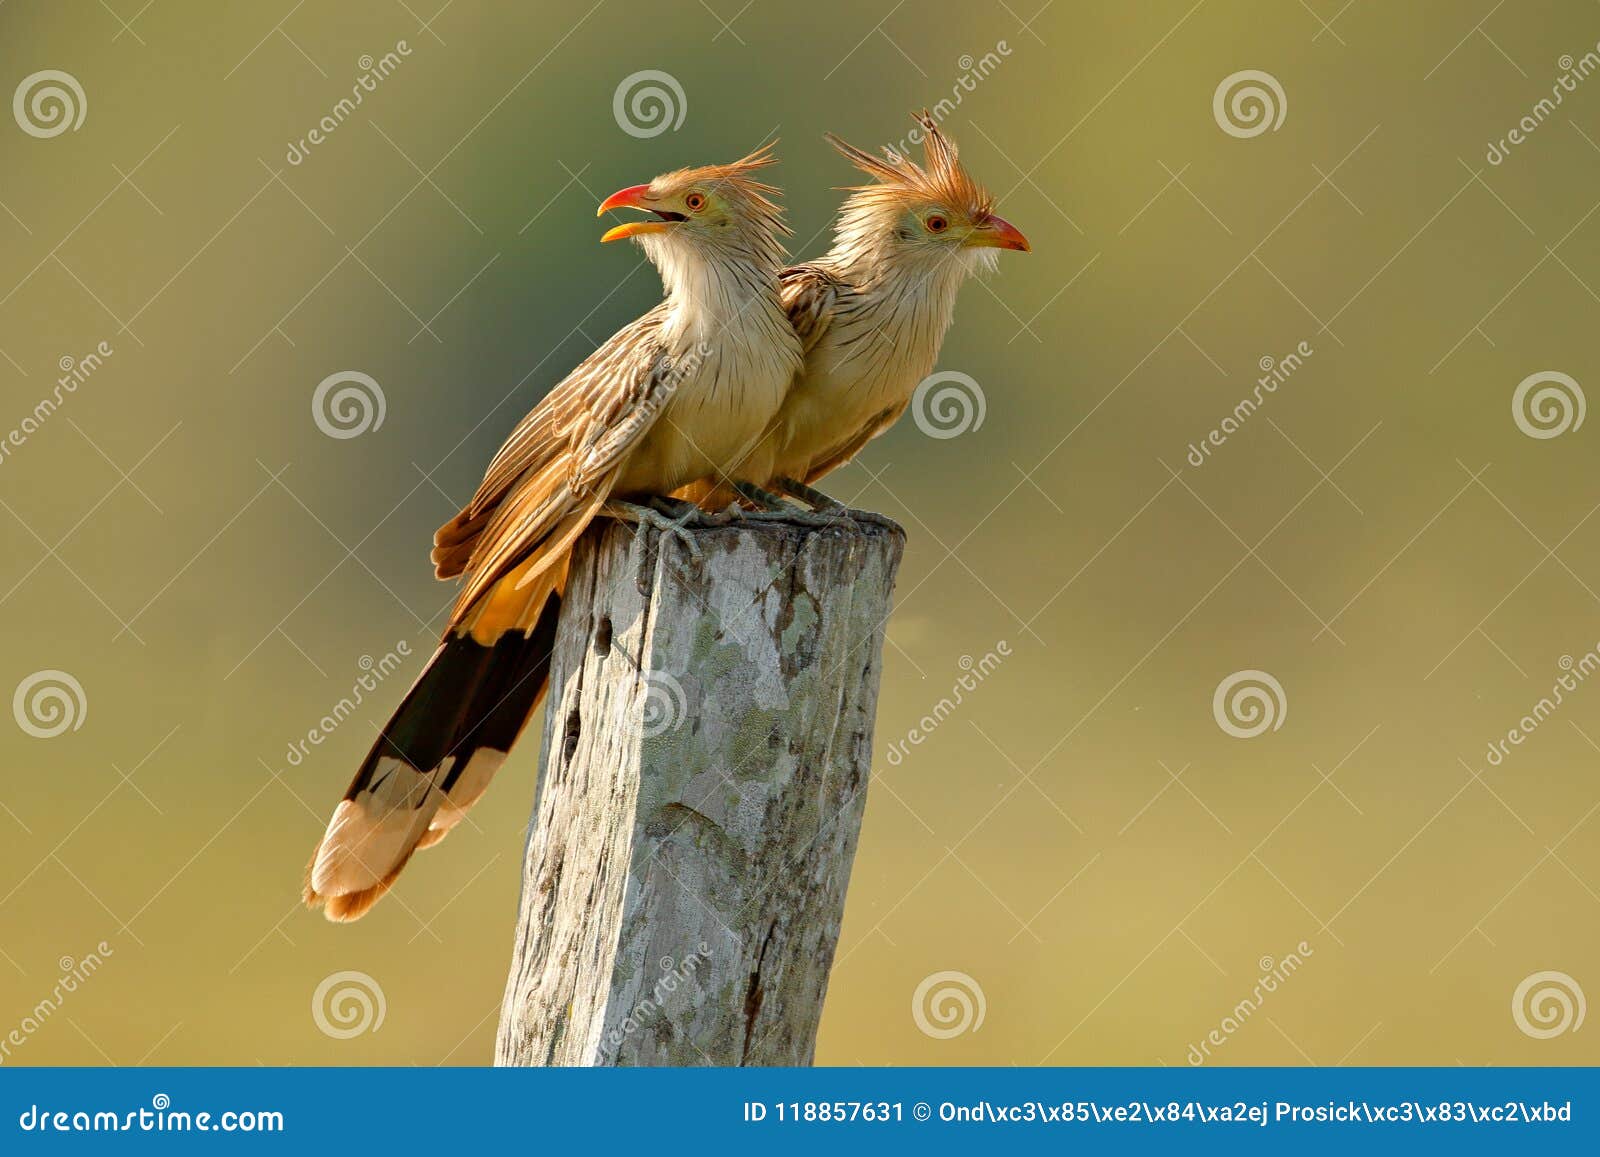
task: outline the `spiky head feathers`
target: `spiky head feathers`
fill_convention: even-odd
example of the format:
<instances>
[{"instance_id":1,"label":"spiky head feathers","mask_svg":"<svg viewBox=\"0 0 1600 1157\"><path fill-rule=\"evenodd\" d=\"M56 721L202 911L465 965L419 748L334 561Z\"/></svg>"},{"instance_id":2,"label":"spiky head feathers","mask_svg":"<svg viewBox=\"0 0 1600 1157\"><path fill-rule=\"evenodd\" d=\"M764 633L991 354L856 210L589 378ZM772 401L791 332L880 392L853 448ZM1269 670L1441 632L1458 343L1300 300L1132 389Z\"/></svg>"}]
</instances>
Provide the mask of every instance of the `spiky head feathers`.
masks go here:
<instances>
[{"instance_id":1,"label":"spiky head feathers","mask_svg":"<svg viewBox=\"0 0 1600 1157\"><path fill-rule=\"evenodd\" d=\"M914 115L923 144L924 162L920 165L908 157L889 151L881 158L849 144L831 133L825 137L836 150L862 172L873 178L874 184L852 187L851 191L863 199L881 203L899 203L907 206L935 205L979 221L992 214L995 199L968 172L960 162L955 144L942 133L928 110Z\"/></svg>"},{"instance_id":2,"label":"spiky head feathers","mask_svg":"<svg viewBox=\"0 0 1600 1157\"><path fill-rule=\"evenodd\" d=\"M744 248L762 264L781 265L784 255L783 238L790 235L777 200L780 190L758 179L757 173L776 162L770 143L731 163L685 168L657 176L648 186L648 201L653 210L687 226L682 235L708 243Z\"/></svg>"},{"instance_id":3,"label":"spiky head feathers","mask_svg":"<svg viewBox=\"0 0 1600 1157\"><path fill-rule=\"evenodd\" d=\"M860 276L886 276L905 264L932 263L932 267L956 273L992 268L995 248L1028 249L1025 237L993 212L994 198L971 176L959 160L955 144L942 133L927 110L914 115L925 154L921 165L891 149L878 157L828 134L827 139L844 157L874 180L869 184L852 187L837 222L832 261L857 267Z\"/></svg>"},{"instance_id":4,"label":"spiky head feathers","mask_svg":"<svg viewBox=\"0 0 1600 1157\"><path fill-rule=\"evenodd\" d=\"M744 157L729 163L679 169L656 177L650 184L651 194L659 196L686 193L698 186L704 195L720 195L737 198L771 217L778 228L788 232L781 222L781 211L775 199L781 190L756 178L756 174L777 162L772 150L777 142L769 142Z\"/></svg>"}]
</instances>

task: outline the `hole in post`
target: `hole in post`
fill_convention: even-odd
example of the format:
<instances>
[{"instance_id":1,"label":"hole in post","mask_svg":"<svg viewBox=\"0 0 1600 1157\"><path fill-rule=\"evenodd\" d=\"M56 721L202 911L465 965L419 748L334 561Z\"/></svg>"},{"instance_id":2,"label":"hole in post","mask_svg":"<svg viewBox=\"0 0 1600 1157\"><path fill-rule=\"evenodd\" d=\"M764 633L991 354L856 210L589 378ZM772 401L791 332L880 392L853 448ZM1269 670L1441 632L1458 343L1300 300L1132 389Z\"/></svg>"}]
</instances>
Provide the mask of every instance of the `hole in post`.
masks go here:
<instances>
[{"instance_id":1,"label":"hole in post","mask_svg":"<svg viewBox=\"0 0 1600 1157\"><path fill-rule=\"evenodd\" d=\"M581 734L581 720L579 711L575 706L567 715L563 732L561 764L564 767L570 764Z\"/></svg>"},{"instance_id":2,"label":"hole in post","mask_svg":"<svg viewBox=\"0 0 1600 1157\"><path fill-rule=\"evenodd\" d=\"M608 654L612 644L613 634L613 626L609 615L602 615L596 625L593 643L595 654L602 657Z\"/></svg>"}]
</instances>

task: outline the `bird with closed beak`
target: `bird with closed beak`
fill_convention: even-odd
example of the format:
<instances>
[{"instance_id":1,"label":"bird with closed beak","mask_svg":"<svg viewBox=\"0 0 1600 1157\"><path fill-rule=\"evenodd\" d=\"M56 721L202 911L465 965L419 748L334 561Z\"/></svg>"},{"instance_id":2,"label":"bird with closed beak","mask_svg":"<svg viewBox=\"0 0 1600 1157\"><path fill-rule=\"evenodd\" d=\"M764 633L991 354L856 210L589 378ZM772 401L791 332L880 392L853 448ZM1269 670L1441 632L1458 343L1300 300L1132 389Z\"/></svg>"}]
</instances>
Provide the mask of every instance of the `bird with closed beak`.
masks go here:
<instances>
[{"instance_id":1,"label":"bird with closed beak","mask_svg":"<svg viewBox=\"0 0 1600 1157\"><path fill-rule=\"evenodd\" d=\"M698 478L734 479L773 421L801 360L799 340L782 307L777 284L787 232L771 188L757 174L774 160L768 146L734 163L679 170L611 195L598 210L636 209L651 216L611 228L601 241L635 239L662 276L665 300L602 344L546 396L510 433L469 504L435 534L432 557L439 579L462 579L443 640L362 763L314 853L304 888L304 901L336 922L358 919L387 891L415 851L441 841L483 793L543 696L571 546L593 518L604 514L676 527L648 502Z\"/></svg>"},{"instance_id":2,"label":"bird with closed beak","mask_svg":"<svg viewBox=\"0 0 1600 1157\"><path fill-rule=\"evenodd\" d=\"M838 506L812 487L820 478L850 461L872 439L887 430L904 413L919 383L932 372L951 321L959 288L974 273L994 269L1000 250L1030 251L1024 234L994 212L994 198L972 178L959 159L956 147L926 111L914 115L924 147L924 164L893 154L880 159L829 134L827 141L873 182L852 188L836 220L834 244L824 257L784 270L780 277L783 305L804 349L804 362L763 445L751 454L753 480L766 490L785 492L820 507ZM708 479L683 493L710 506L720 505L728 489Z\"/></svg>"}]
</instances>

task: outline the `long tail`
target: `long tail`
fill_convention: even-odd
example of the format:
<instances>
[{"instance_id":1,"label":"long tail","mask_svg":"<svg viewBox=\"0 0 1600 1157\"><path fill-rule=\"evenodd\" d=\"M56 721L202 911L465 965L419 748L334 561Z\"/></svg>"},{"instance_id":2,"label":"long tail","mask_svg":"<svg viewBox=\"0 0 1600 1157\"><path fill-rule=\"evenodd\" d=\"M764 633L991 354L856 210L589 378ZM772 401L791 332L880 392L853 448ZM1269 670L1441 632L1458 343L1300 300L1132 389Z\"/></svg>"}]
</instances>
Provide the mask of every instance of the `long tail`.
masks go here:
<instances>
[{"instance_id":1,"label":"long tail","mask_svg":"<svg viewBox=\"0 0 1600 1157\"><path fill-rule=\"evenodd\" d=\"M335 811L308 869L303 898L309 907L322 906L329 921L352 921L364 915L387 891L415 851L441 841L483 793L542 699L547 685L565 566L518 590L518 570L498 582L443 641L378 738Z\"/></svg>"}]
</instances>

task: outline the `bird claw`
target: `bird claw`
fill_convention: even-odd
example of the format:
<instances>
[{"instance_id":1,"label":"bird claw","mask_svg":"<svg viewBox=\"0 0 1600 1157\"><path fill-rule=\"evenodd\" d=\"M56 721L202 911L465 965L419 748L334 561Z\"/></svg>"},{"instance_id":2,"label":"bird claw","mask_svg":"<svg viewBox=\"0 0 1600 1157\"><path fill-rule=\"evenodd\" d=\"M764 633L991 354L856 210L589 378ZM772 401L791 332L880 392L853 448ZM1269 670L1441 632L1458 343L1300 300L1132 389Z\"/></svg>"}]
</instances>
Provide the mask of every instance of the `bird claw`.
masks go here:
<instances>
[{"instance_id":1,"label":"bird claw","mask_svg":"<svg viewBox=\"0 0 1600 1157\"><path fill-rule=\"evenodd\" d=\"M752 483L740 481L730 483L732 489L742 498L757 508L755 513L769 515L777 514L786 515L795 510L795 506L779 495L771 493ZM751 512L745 512L747 518Z\"/></svg>"},{"instance_id":2,"label":"bird claw","mask_svg":"<svg viewBox=\"0 0 1600 1157\"><path fill-rule=\"evenodd\" d=\"M793 478L783 477L775 480L775 485L786 494L810 504L814 509L814 517L824 518L823 525L831 525L846 519L859 525L876 525L896 533L903 533L903 528L888 517L868 511L854 510L823 492Z\"/></svg>"},{"instance_id":3,"label":"bird claw","mask_svg":"<svg viewBox=\"0 0 1600 1157\"><path fill-rule=\"evenodd\" d=\"M877 526L892 533L904 535L904 530L903 526L890 517L872 511L852 510L847 508L844 516L859 525L870 525Z\"/></svg>"},{"instance_id":4,"label":"bird claw","mask_svg":"<svg viewBox=\"0 0 1600 1157\"><path fill-rule=\"evenodd\" d=\"M794 495L817 508L809 510L750 483L733 482L733 490L758 509L748 509L734 502L720 512L710 512L692 503L661 497L652 498L647 506L621 500L610 500L602 509L602 513L617 520L651 527L680 541L696 561L703 559L702 548L691 531L729 526L733 522L779 522L816 529L833 529L850 524L879 526L896 534L904 530L890 518L871 512L853 510L823 493L786 478L777 483L787 491L796 486L802 492Z\"/></svg>"},{"instance_id":5,"label":"bird claw","mask_svg":"<svg viewBox=\"0 0 1600 1157\"><path fill-rule=\"evenodd\" d=\"M795 479L787 477L781 477L774 481L779 490L788 495L806 502L818 511L829 510L842 513L848 509L845 505L823 492Z\"/></svg>"},{"instance_id":6,"label":"bird claw","mask_svg":"<svg viewBox=\"0 0 1600 1157\"><path fill-rule=\"evenodd\" d=\"M712 514L691 503L681 503L666 498L653 498L649 506L621 500L609 500L602 508L602 513L616 520L654 528L660 533L677 539L697 562L703 559L703 551L691 530L725 526L729 520L725 514ZM676 514L668 514L667 510L675 510Z\"/></svg>"},{"instance_id":7,"label":"bird claw","mask_svg":"<svg viewBox=\"0 0 1600 1157\"><path fill-rule=\"evenodd\" d=\"M774 493L748 482L737 481L730 483L731 488L754 509L734 505L729 508L739 520L747 522L761 522L766 521L819 526L835 524L837 518L821 519L816 515Z\"/></svg>"},{"instance_id":8,"label":"bird claw","mask_svg":"<svg viewBox=\"0 0 1600 1157\"><path fill-rule=\"evenodd\" d=\"M870 512L854 511L823 493L790 478L779 478L775 485L792 497L809 504L813 509L808 509L779 495L745 482L733 482L732 487L742 498L758 508L753 510L739 509L738 516L746 521L774 521L821 529L833 528L845 523L874 524L899 532L901 528L890 520Z\"/></svg>"},{"instance_id":9,"label":"bird claw","mask_svg":"<svg viewBox=\"0 0 1600 1157\"><path fill-rule=\"evenodd\" d=\"M808 509L749 483L737 482L732 484L735 491L748 502L757 505L760 509L751 510L730 506L729 512L737 511L738 518L747 521L772 521L818 529L830 529L849 524L862 525L877 525L895 533L903 533L903 529L887 517L870 512L853 510L823 493L792 479L780 478L775 484L791 496L810 504L814 509Z\"/></svg>"},{"instance_id":10,"label":"bird claw","mask_svg":"<svg viewBox=\"0 0 1600 1157\"><path fill-rule=\"evenodd\" d=\"M846 525L852 520L846 511L811 511L791 505L787 510L771 511L745 511L743 517L748 521L768 521L817 529L829 529Z\"/></svg>"}]
</instances>

